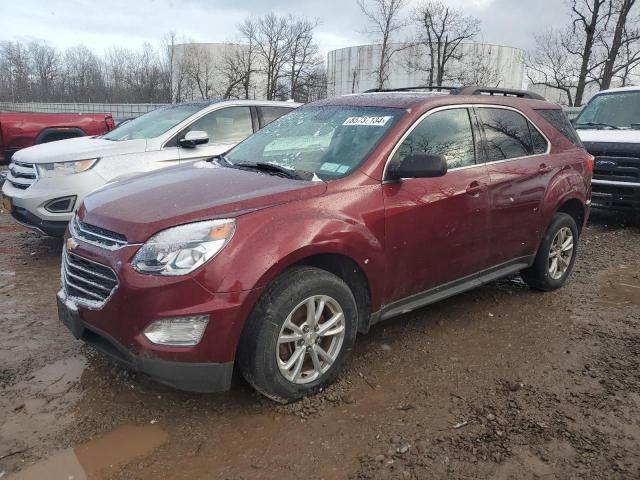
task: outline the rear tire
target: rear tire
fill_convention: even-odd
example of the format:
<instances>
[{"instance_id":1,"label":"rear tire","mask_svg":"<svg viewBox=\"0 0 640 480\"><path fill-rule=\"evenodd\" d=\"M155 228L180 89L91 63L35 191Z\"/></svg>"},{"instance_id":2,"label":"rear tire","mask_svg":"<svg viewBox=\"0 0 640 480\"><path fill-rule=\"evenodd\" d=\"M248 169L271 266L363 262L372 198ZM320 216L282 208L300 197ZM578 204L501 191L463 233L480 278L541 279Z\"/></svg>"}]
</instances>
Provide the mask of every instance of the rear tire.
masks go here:
<instances>
[{"instance_id":1,"label":"rear tire","mask_svg":"<svg viewBox=\"0 0 640 480\"><path fill-rule=\"evenodd\" d=\"M274 400L285 403L316 393L332 383L350 362L357 330L358 316L355 298L346 283L338 277L324 270L306 266L290 268L273 282L257 303L244 328L239 344L238 365L244 377L257 391Z\"/></svg>"},{"instance_id":2,"label":"rear tire","mask_svg":"<svg viewBox=\"0 0 640 480\"><path fill-rule=\"evenodd\" d=\"M577 254L577 246L579 235L575 219L566 213L557 212L554 217L543 238L532 266L522 271L521 275L523 279L531 288L542 291L550 291L560 288L565 282L572 270Z\"/></svg>"}]
</instances>

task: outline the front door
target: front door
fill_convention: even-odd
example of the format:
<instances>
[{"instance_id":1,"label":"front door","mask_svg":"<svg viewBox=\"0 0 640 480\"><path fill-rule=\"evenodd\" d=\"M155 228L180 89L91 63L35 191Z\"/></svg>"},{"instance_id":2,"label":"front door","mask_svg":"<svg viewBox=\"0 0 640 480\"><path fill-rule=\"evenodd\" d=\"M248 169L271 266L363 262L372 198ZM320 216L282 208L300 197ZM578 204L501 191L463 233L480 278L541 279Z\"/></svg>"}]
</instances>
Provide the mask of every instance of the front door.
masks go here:
<instances>
[{"instance_id":1,"label":"front door","mask_svg":"<svg viewBox=\"0 0 640 480\"><path fill-rule=\"evenodd\" d=\"M421 119L396 150L390 162L400 162L407 154L420 152L443 155L447 161L449 171L440 178L418 178L384 182L383 189L386 217L386 235L387 264L385 303L389 303L475 273L485 268L488 249L487 239L488 203L487 189L488 177L485 164L477 162L477 132L472 126L471 114L467 108L448 108L434 111Z\"/></svg>"}]
</instances>

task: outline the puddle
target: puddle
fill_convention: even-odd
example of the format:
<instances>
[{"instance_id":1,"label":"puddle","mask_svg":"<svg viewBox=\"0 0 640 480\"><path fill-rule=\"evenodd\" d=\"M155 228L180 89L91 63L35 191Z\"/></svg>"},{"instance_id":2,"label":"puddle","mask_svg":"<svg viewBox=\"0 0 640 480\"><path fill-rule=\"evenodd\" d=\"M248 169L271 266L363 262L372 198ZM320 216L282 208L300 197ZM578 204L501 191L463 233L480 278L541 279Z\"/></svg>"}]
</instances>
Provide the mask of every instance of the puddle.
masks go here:
<instances>
[{"instance_id":1,"label":"puddle","mask_svg":"<svg viewBox=\"0 0 640 480\"><path fill-rule=\"evenodd\" d=\"M607 306L618 305L626 305L631 304L640 305L640 267L633 265L631 266L621 266L619 269L608 272L602 276L602 285L599 302Z\"/></svg>"},{"instance_id":2,"label":"puddle","mask_svg":"<svg viewBox=\"0 0 640 480\"><path fill-rule=\"evenodd\" d=\"M52 456L45 460L7 477L7 480L92 480L110 477L115 468L151 453L168 439L168 435L157 425L140 426L126 425L73 449L64 450Z\"/></svg>"}]
</instances>

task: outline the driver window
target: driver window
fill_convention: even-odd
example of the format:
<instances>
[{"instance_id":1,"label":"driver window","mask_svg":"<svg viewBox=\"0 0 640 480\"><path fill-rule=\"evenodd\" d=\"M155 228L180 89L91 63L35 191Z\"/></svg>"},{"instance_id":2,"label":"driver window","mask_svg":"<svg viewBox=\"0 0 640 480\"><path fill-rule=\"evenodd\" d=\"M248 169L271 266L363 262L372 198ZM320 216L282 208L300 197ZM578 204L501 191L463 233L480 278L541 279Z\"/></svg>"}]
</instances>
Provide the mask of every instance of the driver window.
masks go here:
<instances>
[{"instance_id":1,"label":"driver window","mask_svg":"<svg viewBox=\"0 0 640 480\"><path fill-rule=\"evenodd\" d=\"M469 113L466 108L440 110L424 118L402 143L393 158L393 162L401 162L404 157L413 153L421 153L441 155L445 158L449 169L475 165L475 146Z\"/></svg>"},{"instance_id":2,"label":"driver window","mask_svg":"<svg viewBox=\"0 0 640 480\"><path fill-rule=\"evenodd\" d=\"M209 137L209 144L218 143L238 143L253 133L252 119L249 107L227 107L213 112L206 115L195 122L189 127L187 131L203 131L207 133Z\"/></svg>"}]
</instances>

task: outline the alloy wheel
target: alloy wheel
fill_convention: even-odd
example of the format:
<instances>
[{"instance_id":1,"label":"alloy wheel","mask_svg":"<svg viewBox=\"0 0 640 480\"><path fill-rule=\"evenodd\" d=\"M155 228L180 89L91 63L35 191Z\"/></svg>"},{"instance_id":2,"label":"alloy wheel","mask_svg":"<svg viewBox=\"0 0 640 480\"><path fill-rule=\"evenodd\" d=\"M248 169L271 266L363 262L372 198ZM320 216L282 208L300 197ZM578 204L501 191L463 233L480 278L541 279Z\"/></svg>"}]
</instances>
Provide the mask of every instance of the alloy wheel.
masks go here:
<instances>
[{"instance_id":1,"label":"alloy wheel","mask_svg":"<svg viewBox=\"0 0 640 480\"><path fill-rule=\"evenodd\" d=\"M276 349L276 356L279 369L282 375L289 381L296 384L304 384L312 382L326 373L339 356L345 336L346 329L343 309L335 299L326 295L314 295L300 302L288 315L279 333Z\"/></svg>"},{"instance_id":2,"label":"alloy wheel","mask_svg":"<svg viewBox=\"0 0 640 480\"><path fill-rule=\"evenodd\" d=\"M573 255L574 247L574 236L572 230L567 227L562 227L556 234L551 244L548 260L548 271L550 276L555 280L561 279L564 276L568 269Z\"/></svg>"}]
</instances>

